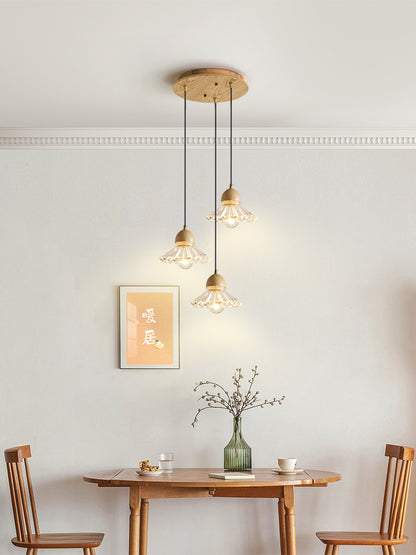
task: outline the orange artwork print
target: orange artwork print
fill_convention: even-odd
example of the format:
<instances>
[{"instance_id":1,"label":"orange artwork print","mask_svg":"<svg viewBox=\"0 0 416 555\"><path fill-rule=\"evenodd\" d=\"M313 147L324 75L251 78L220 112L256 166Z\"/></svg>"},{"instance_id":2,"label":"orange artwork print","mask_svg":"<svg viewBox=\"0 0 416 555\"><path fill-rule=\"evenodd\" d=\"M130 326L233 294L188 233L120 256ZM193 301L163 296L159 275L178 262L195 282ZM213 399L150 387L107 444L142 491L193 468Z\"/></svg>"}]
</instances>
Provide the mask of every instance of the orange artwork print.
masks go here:
<instances>
[{"instance_id":1,"label":"orange artwork print","mask_svg":"<svg viewBox=\"0 0 416 555\"><path fill-rule=\"evenodd\" d=\"M130 292L126 293L125 318L126 332L125 336L126 362L127 366L156 366L173 365L174 361L175 338L174 329L174 296L172 292Z\"/></svg>"}]
</instances>

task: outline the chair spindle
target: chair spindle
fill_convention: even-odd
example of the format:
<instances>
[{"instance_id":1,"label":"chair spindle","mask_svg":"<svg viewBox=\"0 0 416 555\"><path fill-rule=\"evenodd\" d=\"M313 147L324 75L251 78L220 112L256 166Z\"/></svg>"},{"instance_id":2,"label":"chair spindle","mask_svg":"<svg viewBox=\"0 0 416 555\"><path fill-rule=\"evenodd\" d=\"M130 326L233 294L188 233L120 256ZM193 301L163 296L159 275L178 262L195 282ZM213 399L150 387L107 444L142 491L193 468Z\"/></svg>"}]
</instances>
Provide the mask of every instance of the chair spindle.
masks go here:
<instances>
[{"instance_id":1,"label":"chair spindle","mask_svg":"<svg viewBox=\"0 0 416 555\"><path fill-rule=\"evenodd\" d=\"M15 464L12 464L12 471L14 488L16 499L17 508L20 531L22 540L26 539L25 538L25 530L23 516L21 499L19 487L18 482L17 469Z\"/></svg>"},{"instance_id":2,"label":"chair spindle","mask_svg":"<svg viewBox=\"0 0 416 555\"><path fill-rule=\"evenodd\" d=\"M380 526L380 532L381 534L384 530L386 517L388 497L390 484L391 474L392 461L392 457L389 457L388 462L386 479L385 486L384 496L383 501L382 514Z\"/></svg>"},{"instance_id":3,"label":"chair spindle","mask_svg":"<svg viewBox=\"0 0 416 555\"><path fill-rule=\"evenodd\" d=\"M35 501L30 471L28 462L27 458L24 459L27 481L29 494L32 512L33 522L34 524L35 534L38 535L40 534L40 530L38 520Z\"/></svg>"},{"instance_id":4,"label":"chair spindle","mask_svg":"<svg viewBox=\"0 0 416 555\"><path fill-rule=\"evenodd\" d=\"M21 496L23 508L24 518L26 525L26 531L29 542L32 542L31 524L30 520L26 493L24 479L21 464L19 461L17 464L17 469Z\"/></svg>"}]
</instances>

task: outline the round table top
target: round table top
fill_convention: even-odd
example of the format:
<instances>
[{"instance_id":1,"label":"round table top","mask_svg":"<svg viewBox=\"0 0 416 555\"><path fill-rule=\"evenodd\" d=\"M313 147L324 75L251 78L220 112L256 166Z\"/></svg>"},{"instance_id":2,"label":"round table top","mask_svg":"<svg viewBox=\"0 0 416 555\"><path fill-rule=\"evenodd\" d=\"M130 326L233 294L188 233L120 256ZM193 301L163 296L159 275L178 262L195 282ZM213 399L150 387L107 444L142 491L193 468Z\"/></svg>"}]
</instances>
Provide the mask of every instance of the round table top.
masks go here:
<instances>
[{"instance_id":1,"label":"round table top","mask_svg":"<svg viewBox=\"0 0 416 555\"><path fill-rule=\"evenodd\" d=\"M296 486L321 486L331 482L335 482L341 480L341 474L320 470L304 470L296 474L282 475L265 468L252 469L251 473L255 475L255 479L245 480L229 480L209 477L210 473L216 472L223 473L224 469L202 468L182 468L174 469L172 473L166 473L156 476L149 475L143 476L137 475L137 468L130 468L92 472L82 478L88 482L96 483L100 486L108 486L119 487L137 485L173 487L251 487Z\"/></svg>"}]
</instances>

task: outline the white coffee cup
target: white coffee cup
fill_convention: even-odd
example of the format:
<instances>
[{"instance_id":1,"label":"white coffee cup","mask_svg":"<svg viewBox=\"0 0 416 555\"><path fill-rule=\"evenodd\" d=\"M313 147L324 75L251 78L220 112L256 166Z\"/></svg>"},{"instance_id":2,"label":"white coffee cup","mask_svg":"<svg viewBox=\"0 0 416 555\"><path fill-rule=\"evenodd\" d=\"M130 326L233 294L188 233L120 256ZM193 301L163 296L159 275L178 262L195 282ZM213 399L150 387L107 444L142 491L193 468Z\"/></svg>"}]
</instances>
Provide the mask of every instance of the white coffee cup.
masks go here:
<instances>
[{"instance_id":1,"label":"white coffee cup","mask_svg":"<svg viewBox=\"0 0 416 555\"><path fill-rule=\"evenodd\" d=\"M278 460L278 464L281 470L286 471L291 471L295 469L297 463L297 459L295 458L279 458Z\"/></svg>"}]
</instances>

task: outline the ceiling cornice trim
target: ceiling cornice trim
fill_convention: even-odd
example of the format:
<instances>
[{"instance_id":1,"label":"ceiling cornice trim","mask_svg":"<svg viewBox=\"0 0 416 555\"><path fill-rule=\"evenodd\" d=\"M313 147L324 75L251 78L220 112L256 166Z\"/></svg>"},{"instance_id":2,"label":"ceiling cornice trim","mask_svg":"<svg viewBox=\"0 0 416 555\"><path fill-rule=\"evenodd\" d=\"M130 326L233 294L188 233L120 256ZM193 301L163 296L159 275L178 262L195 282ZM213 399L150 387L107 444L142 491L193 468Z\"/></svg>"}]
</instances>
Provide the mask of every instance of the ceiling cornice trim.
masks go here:
<instances>
[{"instance_id":1,"label":"ceiling cornice trim","mask_svg":"<svg viewBox=\"0 0 416 555\"><path fill-rule=\"evenodd\" d=\"M0 149L130 149L181 148L183 144L182 128L52 128L0 128ZM253 149L260 148L307 148L378 149L389 148L412 149L416 148L416 129L335 129L313 128L309 129L291 128L234 128L233 133L233 143L238 147ZM212 146L214 141L212 128L188 128L188 146L196 148L206 148ZM219 147L225 147L229 144L228 129L221 127L218 131Z\"/></svg>"}]
</instances>

